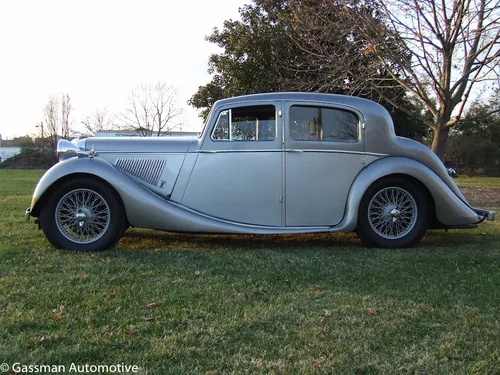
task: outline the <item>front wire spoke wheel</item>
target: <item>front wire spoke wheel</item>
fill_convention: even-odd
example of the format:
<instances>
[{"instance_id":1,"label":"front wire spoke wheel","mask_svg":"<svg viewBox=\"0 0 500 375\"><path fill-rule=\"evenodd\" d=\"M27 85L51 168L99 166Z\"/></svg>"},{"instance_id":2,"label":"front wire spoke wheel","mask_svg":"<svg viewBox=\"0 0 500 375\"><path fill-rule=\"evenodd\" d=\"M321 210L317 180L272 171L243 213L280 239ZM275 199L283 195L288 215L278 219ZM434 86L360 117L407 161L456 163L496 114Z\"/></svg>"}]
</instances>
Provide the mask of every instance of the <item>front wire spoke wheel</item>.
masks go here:
<instances>
[{"instance_id":1,"label":"front wire spoke wheel","mask_svg":"<svg viewBox=\"0 0 500 375\"><path fill-rule=\"evenodd\" d=\"M89 244L98 240L106 233L111 221L111 211L108 204L101 194L89 189L80 188L67 192L59 201L55 210L55 220L57 227L62 235L67 239L75 243L82 244Z\"/></svg>"},{"instance_id":2,"label":"front wire spoke wheel","mask_svg":"<svg viewBox=\"0 0 500 375\"><path fill-rule=\"evenodd\" d=\"M370 201L368 207L368 221L373 231L383 238L391 240L402 238L408 234L414 227L416 223L418 215L418 210L416 201L410 193L401 187L392 186L394 187L387 187L377 192Z\"/></svg>"}]
</instances>

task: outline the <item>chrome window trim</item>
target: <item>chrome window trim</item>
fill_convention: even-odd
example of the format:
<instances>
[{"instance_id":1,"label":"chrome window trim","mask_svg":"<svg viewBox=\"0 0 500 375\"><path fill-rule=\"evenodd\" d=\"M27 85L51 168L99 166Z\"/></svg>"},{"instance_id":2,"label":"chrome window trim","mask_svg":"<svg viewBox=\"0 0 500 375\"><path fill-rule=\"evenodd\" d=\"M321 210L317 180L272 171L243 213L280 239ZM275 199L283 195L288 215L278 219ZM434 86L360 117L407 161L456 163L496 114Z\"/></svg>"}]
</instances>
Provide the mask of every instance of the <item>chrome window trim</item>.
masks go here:
<instances>
[{"instance_id":1,"label":"chrome window trim","mask_svg":"<svg viewBox=\"0 0 500 375\"><path fill-rule=\"evenodd\" d=\"M355 111L349 108L342 106L332 106L322 102L320 103L311 101L309 106L309 103L305 104L299 103L301 104L293 103L288 108L289 115L288 122L288 133L291 140L297 142L314 142L343 143L356 144L361 141L361 137L362 123L359 114ZM334 110L348 112L352 114L356 117L357 121L357 138L350 140L325 140L303 139L293 139L290 129L291 118L291 111L293 107L321 108L331 109Z\"/></svg>"},{"instance_id":2,"label":"chrome window trim","mask_svg":"<svg viewBox=\"0 0 500 375\"><path fill-rule=\"evenodd\" d=\"M231 109L224 109L220 110L217 116L217 120L216 120L211 132L210 139L215 142L228 142L230 141L231 133ZM217 127L217 125L221 116L223 112L225 112L227 111L229 115L229 131L228 129L229 135L229 139L214 139L214 134Z\"/></svg>"},{"instance_id":3,"label":"chrome window trim","mask_svg":"<svg viewBox=\"0 0 500 375\"><path fill-rule=\"evenodd\" d=\"M210 136L210 140L214 142L273 142L277 139L278 133L278 110L276 104L270 104L265 102L256 104L249 102L248 105L239 105L239 106L226 109L222 108L219 112L216 120L211 132ZM236 140L232 139L232 108L253 107L258 107L260 106L270 106L274 107L275 111L275 138L271 139L261 140ZM225 111L229 111L229 139L214 139L214 135L219 119L221 115Z\"/></svg>"},{"instance_id":4,"label":"chrome window trim","mask_svg":"<svg viewBox=\"0 0 500 375\"><path fill-rule=\"evenodd\" d=\"M232 137L232 108L230 108L229 111L229 132L228 136L230 137L228 137L229 139L227 140L231 142L233 140Z\"/></svg>"}]
</instances>

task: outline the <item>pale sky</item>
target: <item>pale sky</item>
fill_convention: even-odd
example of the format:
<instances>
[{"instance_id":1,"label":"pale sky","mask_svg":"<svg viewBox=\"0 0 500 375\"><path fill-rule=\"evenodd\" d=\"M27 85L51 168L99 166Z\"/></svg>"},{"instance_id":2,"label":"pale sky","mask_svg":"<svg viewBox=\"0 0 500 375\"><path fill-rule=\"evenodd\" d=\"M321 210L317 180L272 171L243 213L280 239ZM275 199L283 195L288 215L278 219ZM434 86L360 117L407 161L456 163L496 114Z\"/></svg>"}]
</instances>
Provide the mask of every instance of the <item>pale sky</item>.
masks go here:
<instances>
[{"instance_id":1,"label":"pale sky","mask_svg":"<svg viewBox=\"0 0 500 375\"><path fill-rule=\"evenodd\" d=\"M205 41L205 36L209 34L215 26L220 27L225 19L238 18L238 9L250 0L195 0L189 1L153 0L0 0L0 133L3 138L40 132L34 126L43 119L43 108L50 94L69 93L73 107L72 121L77 126L85 116L91 114L98 108L107 108L110 113L123 112L127 105L128 97L134 86L146 82L163 81L178 87L182 105L185 109L183 130L201 130L202 124L196 111L185 103L197 88L211 80L206 68L209 54L217 51L217 47Z\"/></svg>"}]
</instances>

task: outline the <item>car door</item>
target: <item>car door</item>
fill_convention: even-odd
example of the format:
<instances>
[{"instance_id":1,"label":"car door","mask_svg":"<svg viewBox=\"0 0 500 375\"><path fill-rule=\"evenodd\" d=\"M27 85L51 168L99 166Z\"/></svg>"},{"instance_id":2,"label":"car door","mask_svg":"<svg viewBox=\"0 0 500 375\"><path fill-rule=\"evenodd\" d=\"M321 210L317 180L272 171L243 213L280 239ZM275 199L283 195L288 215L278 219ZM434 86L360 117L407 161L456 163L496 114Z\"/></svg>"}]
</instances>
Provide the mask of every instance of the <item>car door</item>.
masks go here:
<instances>
[{"instance_id":1,"label":"car door","mask_svg":"<svg viewBox=\"0 0 500 375\"><path fill-rule=\"evenodd\" d=\"M363 166L364 147L362 117L360 113L353 109L328 103L289 102L285 104L286 123L285 146L285 226L333 226L339 224L344 215L346 201L352 182Z\"/></svg>"},{"instance_id":2,"label":"car door","mask_svg":"<svg viewBox=\"0 0 500 375\"><path fill-rule=\"evenodd\" d=\"M182 201L185 206L214 217L241 223L271 226L282 226L283 191L282 164L282 120L281 102L253 102L220 109L215 115L216 120L211 126L202 145Z\"/></svg>"}]
</instances>

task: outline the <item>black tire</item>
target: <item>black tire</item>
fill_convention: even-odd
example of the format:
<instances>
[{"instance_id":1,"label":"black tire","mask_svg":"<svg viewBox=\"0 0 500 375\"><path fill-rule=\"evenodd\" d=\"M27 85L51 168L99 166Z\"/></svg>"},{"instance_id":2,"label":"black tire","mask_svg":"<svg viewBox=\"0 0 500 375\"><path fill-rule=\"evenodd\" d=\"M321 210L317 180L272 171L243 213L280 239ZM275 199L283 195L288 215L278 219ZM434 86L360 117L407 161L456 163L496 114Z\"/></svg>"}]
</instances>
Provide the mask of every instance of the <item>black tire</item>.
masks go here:
<instances>
[{"instance_id":1,"label":"black tire","mask_svg":"<svg viewBox=\"0 0 500 375\"><path fill-rule=\"evenodd\" d=\"M47 239L54 247L82 252L93 252L113 248L121 238L125 230L126 221L124 209L112 188L97 179L87 178L78 178L74 180L67 181L55 190L41 210L40 219L40 225Z\"/></svg>"},{"instance_id":2,"label":"black tire","mask_svg":"<svg viewBox=\"0 0 500 375\"><path fill-rule=\"evenodd\" d=\"M393 248L402 248L414 245L420 241L430 223L430 207L427 196L418 183L399 177L388 177L377 181L368 188L363 197L359 207L357 232L364 244L370 247Z\"/></svg>"}]
</instances>

